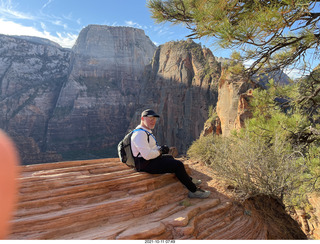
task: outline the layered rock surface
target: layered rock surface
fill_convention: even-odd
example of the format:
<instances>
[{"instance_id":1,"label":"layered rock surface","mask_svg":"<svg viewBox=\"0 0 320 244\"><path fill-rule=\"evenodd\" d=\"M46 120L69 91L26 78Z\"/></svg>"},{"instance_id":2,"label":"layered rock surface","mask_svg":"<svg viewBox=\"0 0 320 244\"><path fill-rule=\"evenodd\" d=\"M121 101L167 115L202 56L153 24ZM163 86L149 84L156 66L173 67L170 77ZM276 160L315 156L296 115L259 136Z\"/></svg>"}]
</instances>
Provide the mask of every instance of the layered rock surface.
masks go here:
<instances>
[{"instance_id":1,"label":"layered rock surface","mask_svg":"<svg viewBox=\"0 0 320 244\"><path fill-rule=\"evenodd\" d=\"M204 181L203 188L213 191L209 199L187 199L187 189L180 184L173 174L155 175L137 172L123 164L117 159L101 159L94 160L53 163L36 165L22 166L21 171L19 203L12 224L12 230L9 239L25 240L30 239L81 239L85 240L98 239L259 239L295 239L304 238L289 223L280 210L272 206L275 210L273 215L282 215L286 226L280 226L276 216L266 218L261 214L262 209L253 202L248 202L247 206L234 202L211 185L214 179L198 170L197 164L187 163L189 172L194 176Z\"/></svg>"},{"instance_id":2,"label":"layered rock surface","mask_svg":"<svg viewBox=\"0 0 320 244\"><path fill-rule=\"evenodd\" d=\"M320 223L319 219L320 213L320 197L318 192L315 192L308 196L308 200L312 207L312 210L310 211L311 215L307 216L306 212L304 210L300 216L300 220L302 224L303 230L307 233L311 234L315 239L319 240L320 238Z\"/></svg>"}]
</instances>

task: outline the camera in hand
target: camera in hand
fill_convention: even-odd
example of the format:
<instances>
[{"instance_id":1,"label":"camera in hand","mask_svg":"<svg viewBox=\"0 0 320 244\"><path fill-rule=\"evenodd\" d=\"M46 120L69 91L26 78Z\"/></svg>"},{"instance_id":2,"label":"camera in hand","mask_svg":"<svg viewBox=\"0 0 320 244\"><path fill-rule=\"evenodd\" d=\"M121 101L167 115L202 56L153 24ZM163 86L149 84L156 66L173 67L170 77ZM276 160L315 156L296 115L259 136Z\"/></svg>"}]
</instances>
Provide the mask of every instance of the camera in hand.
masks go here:
<instances>
[{"instance_id":1,"label":"camera in hand","mask_svg":"<svg viewBox=\"0 0 320 244\"><path fill-rule=\"evenodd\" d=\"M169 147L166 145L164 145L160 147L160 150L161 154L168 154L169 152Z\"/></svg>"}]
</instances>

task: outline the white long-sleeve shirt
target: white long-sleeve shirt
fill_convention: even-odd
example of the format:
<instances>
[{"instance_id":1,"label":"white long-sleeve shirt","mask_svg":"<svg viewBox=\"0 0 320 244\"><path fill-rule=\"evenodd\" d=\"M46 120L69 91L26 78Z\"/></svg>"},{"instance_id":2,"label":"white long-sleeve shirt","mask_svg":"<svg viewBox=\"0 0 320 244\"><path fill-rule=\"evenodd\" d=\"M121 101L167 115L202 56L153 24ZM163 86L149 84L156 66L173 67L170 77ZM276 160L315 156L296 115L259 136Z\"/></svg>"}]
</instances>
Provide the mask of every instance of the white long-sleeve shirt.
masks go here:
<instances>
[{"instance_id":1,"label":"white long-sleeve shirt","mask_svg":"<svg viewBox=\"0 0 320 244\"><path fill-rule=\"evenodd\" d=\"M154 137L155 136L149 135L149 143L148 140L148 136L146 132L144 131L148 131L152 135L152 131L147 129L140 125L135 128L138 129L140 128L144 130L140 130L133 132L131 139L131 147L134 158L135 157L142 157L147 160L153 159L161 155L159 150L161 148L158 146ZM138 156L138 155L140 151L140 155Z\"/></svg>"}]
</instances>

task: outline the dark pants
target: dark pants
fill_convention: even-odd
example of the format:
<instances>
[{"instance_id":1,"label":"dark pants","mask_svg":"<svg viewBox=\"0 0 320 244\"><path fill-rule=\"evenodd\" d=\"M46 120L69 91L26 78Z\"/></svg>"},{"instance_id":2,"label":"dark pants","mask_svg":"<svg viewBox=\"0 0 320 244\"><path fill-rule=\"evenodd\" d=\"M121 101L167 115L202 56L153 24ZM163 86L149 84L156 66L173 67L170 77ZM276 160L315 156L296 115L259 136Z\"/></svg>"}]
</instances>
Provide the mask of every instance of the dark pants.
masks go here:
<instances>
[{"instance_id":1,"label":"dark pants","mask_svg":"<svg viewBox=\"0 0 320 244\"><path fill-rule=\"evenodd\" d=\"M182 184L186 186L189 191L194 192L195 192L197 188L193 182L192 183L192 178L188 175L185 169L184 164L180 161L176 160L172 157L168 156L161 156L154 159L148 160L146 160L142 158L136 158L135 160L136 170L140 172L140 171L145 172L152 174L154 174L175 173L176 177L179 179Z\"/></svg>"}]
</instances>

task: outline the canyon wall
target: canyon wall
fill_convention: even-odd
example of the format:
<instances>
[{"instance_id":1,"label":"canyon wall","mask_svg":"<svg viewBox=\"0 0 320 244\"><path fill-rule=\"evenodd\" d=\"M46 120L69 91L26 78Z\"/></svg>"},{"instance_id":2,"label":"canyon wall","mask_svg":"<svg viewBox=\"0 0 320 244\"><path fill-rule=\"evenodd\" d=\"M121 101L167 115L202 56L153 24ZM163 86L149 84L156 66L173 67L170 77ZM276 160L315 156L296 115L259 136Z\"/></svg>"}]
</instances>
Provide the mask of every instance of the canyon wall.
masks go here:
<instances>
[{"instance_id":1,"label":"canyon wall","mask_svg":"<svg viewBox=\"0 0 320 244\"><path fill-rule=\"evenodd\" d=\"M23 163L42 163L62 160L95 157L99 157L99 153L106 154L109 146L115 144L126 132L136 105L136 96L139 91L141 76L146 65L150 63L156 47L142 30L126 27L114 27L90 25L82 30L73 49L65 49L41 39L26 37L0 36L0 82L1 86L0 103L0 127L6 131L14 140L19 150Z\"/></svg>"},{"instance_id":2,"label":"canyon wall","mask_svg":"<svg viewBox=\"0 0 320 244\"><path fill-rule=\"evenodd\" d=\"M31 160L36 163L50 161L61 160L61 157L53 152L48 152L44 153L46 145L48 124L53 112L60 89L67 80L70 60L70 51L51 45L45 45L25 40L20 38L0 35L0 127L7 132L14 140L19 150L22 160Z\"/></svg>"},{"instance_id":3,"label":"canyon wall","mask_svg":"<svg viewBox=\"0 0 320 244\"><path fill-rule=\"evenodd\" d=\"M72 50L68 79L60 91L53 116L49 123L48 132L47 149L69 154L67 158L73 159L82 152L89 154L93 152L106 156L104 152L108 147L112 146L124 136L136 107L137 94L139 93L142 76L145 66L150 62L156 47L142 30L126 27L93 26L86 27L82 30Z\"/></svg>"},{"instance_id":4,"label":"canyon wall","mask_svg":"<svg viewBox=\"0 0 320 244\"><path fill-rule=\"evenodd\" d=\"M207 48L203 48L189 39L188 41L173 42L169 42L158 47L155 53L151 64L146 68L145 75L145 79L139 97L139 104L142 110L149 107L155 109L161 116L154 131L160 144L166 144L169 146L177 146L179 153L185 153L193 141L198 138L203 128L204 122L208 119L209 108L215 105L217 101L217 84L220 74L220 65L216 60L211 51ZM138 111L133 118L133 123L138 123L140 115L140 111Z\"/></svg>"},{"instance_id":5,"label":"canyon wall","mask_svg":"<svg viewBox=\"0 0 320 244\"><path fill-rule=\"evenodd\" d=\"M252 117L249 102L252 97L253 90L257 88L268 89L269 80L272 79L276 85L288 85L290 82L290 78L286 74L281 71L276 71L272 73L256 75L249 79L242 76L233 74L227 71L227 68L223 67L221 73L218 83L218 100L216 106L216 112L218 117L216 125L212 124L209 127L211 132L225 136L229 136L232 130L237 130L244 127L244 121L247 119ZM226 60L219 60L223 63ZM208 128L204 129L208 131Z\"/></svg>"},{"instance_id":6,"label":"canyon wall","mask_svg":"<svg viewBox=\"0 0 320 244\"><path fill-rule=\"evenodd\" d=\"M208 115L209 107L215 106L217 99L217 84L220 74L220 65L209 49L202 47L191 40L178 42L169 42L157 48L142 30L128 27L117 27L90 25L83 29L72 49L65 49L54 43L37 38L0 35L0 82L1 86L0 103L0 128L6 131L15 141L24 164L42 163L66 160L74 160L117 156L116 146L128 130L133 129L139 122L141 112L147 108L152 108L160 114L161 118L155 131L160 143L178 147L179 153L185 153L192 141L198 138Z\"/></svg>"}]
</instances>

